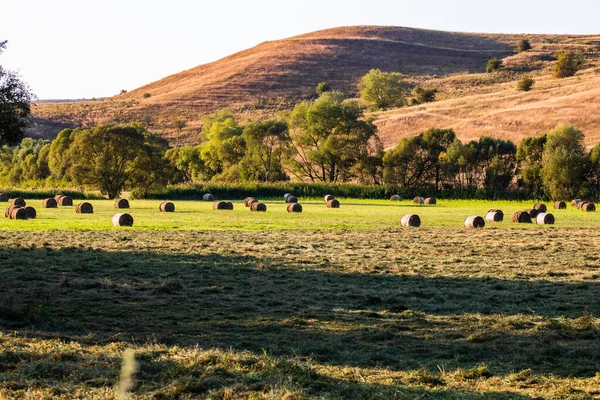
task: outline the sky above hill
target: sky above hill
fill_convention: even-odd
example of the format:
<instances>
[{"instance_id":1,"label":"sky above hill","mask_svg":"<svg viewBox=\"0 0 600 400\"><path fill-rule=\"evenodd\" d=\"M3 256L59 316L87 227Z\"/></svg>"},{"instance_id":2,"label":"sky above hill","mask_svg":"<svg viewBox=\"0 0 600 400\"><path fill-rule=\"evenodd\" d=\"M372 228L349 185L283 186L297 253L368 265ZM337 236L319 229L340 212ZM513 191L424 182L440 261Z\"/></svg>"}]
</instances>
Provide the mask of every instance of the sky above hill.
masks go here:
<instances>
[{"instance_id":1,"label":"sky above hill","mask_svg":"<svg viewBox=\"0 0 600 400\"><path fill-rule=\"evenodd\" d=\"M503 0L486 2L479 0L297 0L293 2L274 0L187 1L183 0L114 0L92 1L68 0L34 0L20 1L0 0L0 41L9 40L8 48L0 57L0 65L19 72L40 99L69 99L113 96L123 89L130 90L172 74L215 60L266 41L280 39L321 29L352 25L388 25L463 32L512 33L600 34L600 1L594 0Z\"/></svg>"}]
</instances>

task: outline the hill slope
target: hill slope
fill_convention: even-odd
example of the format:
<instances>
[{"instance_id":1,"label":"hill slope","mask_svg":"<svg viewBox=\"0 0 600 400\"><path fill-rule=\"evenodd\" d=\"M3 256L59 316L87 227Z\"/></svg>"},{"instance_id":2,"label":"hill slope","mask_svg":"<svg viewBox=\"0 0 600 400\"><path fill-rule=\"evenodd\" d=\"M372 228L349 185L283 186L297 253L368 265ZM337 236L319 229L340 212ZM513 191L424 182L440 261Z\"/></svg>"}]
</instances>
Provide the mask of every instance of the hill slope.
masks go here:
<instances>
[{"instance_id":1,"label":"hill slope","mask_svg":"<svg viewBox=\"0 0 600 400\"><path fill-rule=\"evenodd\" d=\"M395 27L362 26L331 29L262 44L217 61L175 74L127 93L105 100L89 102L39 104L35 107L36 127L33 134L51 136L63 126L140 121L156 132L162 132L174 142L194 142L201 125L202 116L223 107L229 107L249 118L261 118L289 108L299 100L313 97L316 83L327 80L333 89L341 90L352 96L356 94L356 84L365 73L374 68L406 74L409 81L439 86L441 102L434 107L449 108L470 98L508 90L510 81L515 79L516 72L534 68L538 74L546 74L552 53L558 48L574 46L595 54L600 38L592 36L528 35L536 51L530 53L528 62L524 63L514 52L515 43L525 36L454 33ZM458 119L451 121L410 108L377 116L386 145L391 145L400 137L417 133L424 126L444 126L447 122L459 129ZM479 75L490 57L506 58L508 75L492 79ZM410 123L399 123L408 117Z\"/></svg>"}]
</instances>

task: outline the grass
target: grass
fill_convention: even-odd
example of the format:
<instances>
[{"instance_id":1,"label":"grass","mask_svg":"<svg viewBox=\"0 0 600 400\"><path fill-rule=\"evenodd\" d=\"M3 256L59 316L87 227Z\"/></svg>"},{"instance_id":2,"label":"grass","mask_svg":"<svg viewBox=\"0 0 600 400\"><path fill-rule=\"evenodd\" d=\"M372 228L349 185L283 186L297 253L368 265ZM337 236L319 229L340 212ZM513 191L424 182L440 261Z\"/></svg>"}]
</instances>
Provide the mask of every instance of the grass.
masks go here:
<instances>
[{"instance_id":1,"label":"grass","mask_svg":"<svg viewBox=\"0 0 600 400\"><path fill-rule=\"evenodd\" d=\"M123 354L132 349L138 366L130 396L136 399L206 398L217 399L395 399L429 398L446 399L594 398L600 395L600 302L596 294L600 288L599 225L597 214L568 209L558 211L555 226L518 225L506 222L476 232L462 228L463 215L498 207L509 213L530 204L445 201L434 207L417 207L404 202L342 200L342 209L327 211L321 201L302 201L306 211L300 215L283 215L283 202L270 202L267 213L254 215L238 204L233 212L215 211L203 202L176 202L176 214L158 213L158 202L132 201L130 211L136 219L135 229L113 229L108 225L115 210L108 201L92 201L98 211L92 216L77 216L72 209L40 210L40 220L2 222L0 258L0 398L82 398L113 399L118 389ZM399 215L417 210L423 219L422 229L399 229Z\"/></svg>"}]
</instances>

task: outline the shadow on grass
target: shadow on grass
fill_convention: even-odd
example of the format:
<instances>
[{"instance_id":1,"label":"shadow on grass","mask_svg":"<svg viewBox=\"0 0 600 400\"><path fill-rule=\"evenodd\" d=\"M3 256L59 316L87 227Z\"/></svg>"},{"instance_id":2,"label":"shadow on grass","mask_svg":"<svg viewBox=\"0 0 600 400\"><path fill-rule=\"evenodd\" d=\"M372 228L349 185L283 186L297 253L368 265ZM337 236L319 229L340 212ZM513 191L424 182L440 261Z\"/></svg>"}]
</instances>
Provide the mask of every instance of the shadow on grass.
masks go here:
<instances>
[{"instance_id":1,"label":"shadow on grass","mask_svg":"<svg viewBox=\"0 0 600 400\"><path fill-rule=\"evenodd\" d=\"M327 265L327 270L274 258L216 254L149 253L126 251L111 252L79 248L9 248L0 250L0 328L23 336L77 341L86 345L123 341L237 350L283 357L306 357L331 366L382 367L398 371L445 366L451 369L472 367L483 362L500 373L523 369L560 376L593 376L600 366L600 347L595 345L600 334L592 316L600 312L597 283L561 283L546 281L514 281L497 279L429 278L414 276L333 273L343 266Z\"/></svg>"}]
</instances>

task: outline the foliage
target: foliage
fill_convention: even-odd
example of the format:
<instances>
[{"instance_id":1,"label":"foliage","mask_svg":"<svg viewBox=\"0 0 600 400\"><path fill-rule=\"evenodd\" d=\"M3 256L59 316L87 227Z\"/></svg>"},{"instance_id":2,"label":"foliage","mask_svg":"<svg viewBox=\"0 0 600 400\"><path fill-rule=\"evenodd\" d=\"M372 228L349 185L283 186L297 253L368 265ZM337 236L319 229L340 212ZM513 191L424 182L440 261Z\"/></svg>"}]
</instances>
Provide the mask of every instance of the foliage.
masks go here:
<instances>
[{"instance_id":1,"label":"foliage","mask_svg":"<svg viewBox=\"0 0 600 400\"><path fill-rule=\"evenodd\" d=\"M517 51L520 52L525 52L531 49L532 48L530 43L528 39L521 39L517 45Z\"/></svg>"},{"instance_id":2,"label":"foliage","mask_svg":"<svg viewBox=\"0 0 600 400\"><path fill-rule=\"evenodd\" d=\"M371 105L373 109L380 109L384 110L390 108L403 106L408 90L408 86L404 81L402 75L397 72L385 73L378 69L372 69L363 77L358 85L361 99L362 99Z\"/></svg>"},{"instance_id":3,"label":"foliage","mask_svg":"<svg viewBox=\"0 0 600 400\"><path fill-rule=\"evenodd\" d=\"M138 151L136 157L137 165L127 181L128 186L138 189L140 192L145 193L152 189L163 187L168 184L174 173L169 160L165 155L168 148L168 142L163 137L146 132L141 126L133 126L143 135L144 139L143 145Z\"/></svg>"},{"instance_id":4,"label":"foliage","mask_svg":"<svg viewBox=\"0 0 600 400\"><path fill-rule=\"evenodd\" d=\"M31 109L30 105L34 96L27 84L22 81L20 76L15 72L7 70L0 65L0 145L7 144L12 145L18 143L23 136L26 127L28 123L27 118L31 114ZM0 55L6 47L6 41L0 41Z\"/></svg>"},{"instance_id":5,"label":"foliage","mask_svg":"<svg viewBox=\"0 0 600 400\"><path fill-rule=\"evenodd\" d=\"M235 180L239 178L237 167L244 156L245 148L244 138L242 137L243 129L238 123L235 116L231 110L224 109L206 118L203 124L201 135L203 142L200 147L200 153L206 168L206 179L212 178L228 180Z\"/></svg>"},{"instance_id":6,"label":"foliage","mask_svg":"<svg viewBox=\"0 0 600 400\"><path fill-rule=\"evenodd\" d=\"M289 142L288 127L285 121L277 120L268 120L261 122L251 122L244 126L242 136L246 146L246 151L244 157L240 163L240 177L245 180L269 182L273 181L286 180L287 176L283 169L283 160L286 156Z\"/></svg>"},{"instance_id":7,"label":"foliage","mask_svg":"<svg viewBox=\"0 0 600 400\"><path fill-rule=\"evenodd\" d=\"M519 80L517 84L517 90L522 91L530 91L534 85L535 81L532 77L525 76Z\"/></svg>"},{"instance_id":8,"label":"foliage","mask_svg":"<svg viewBox=\"0 0 600 400\"><path fill-rule=\"evenodd\" d=\"M331 88L328 82L322 82L318 83L315 89L315 91L317 96L321 96L323 93L331 91Z\"/></svg>"},{"instance_id":9,"label":"foliage","mask_svg":"<svg viewBox=\"0 0 600 400\"><path fill-rule=\"evenodd\" d=\"M503 67L502 62L502 61L494 57L488 60L486 66L486 72L490 73L498 71Z\"/></svg>"},{"instance_id":10,"label":"foliage","mask_svg":"<svg viewBox=\"0 0 600 400\"><path fill-rule=\"evenodd\" d=\"M524 138L519 144L516 155L516 160L518 164L518 169L521 179L523 187L539 197L542 197L544 185L542 178L542 159L545 145L547 141L547 134L542 134L536 137L532 137Z\"/></svg>"},{"instance_id":11,"label":"foliage","mask_svg":"<svg viewBox=\"0 0 600 400\"><path fill-rule=\"evenodd\" d=\"M563 78L573 76L583 65L584 61L584 57L581 51L564 50L560 50L555 53L556 60L554 66L554 77L559 78Z\"/></svg>"},{"instance_id":12,"label":"foliage","mask_svg":"<svg viewBox=\"0 0 600 400\"><path fill-rule=\"evenodd\" d=\"M407 105L414 105L426 103L435 101L435 97L438 90L434 87L430 88L423 88L420 86L416 86L411 93L412 97L408 101Z\"/></svg>"}]
</instances>

